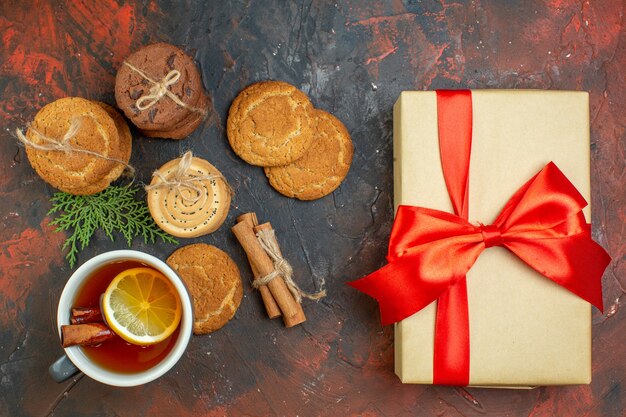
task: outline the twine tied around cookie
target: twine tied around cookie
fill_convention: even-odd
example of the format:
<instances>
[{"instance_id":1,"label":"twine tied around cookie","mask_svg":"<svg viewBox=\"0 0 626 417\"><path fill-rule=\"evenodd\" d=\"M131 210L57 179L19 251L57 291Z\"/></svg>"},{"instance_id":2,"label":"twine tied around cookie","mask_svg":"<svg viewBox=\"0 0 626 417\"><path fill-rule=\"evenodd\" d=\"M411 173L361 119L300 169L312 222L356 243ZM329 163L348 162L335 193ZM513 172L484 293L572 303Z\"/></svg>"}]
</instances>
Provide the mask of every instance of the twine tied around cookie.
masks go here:
<instances>
[{"instance_id":1,"label":"twine tied around cookie","mask_svg":"<svg viewBox=\"0 0 626 417\"><path fill-rule=\"evenodd\" d=\"M148 94L143 95L136 100L135 105L138 110L142 111L148 109L157 103L165 96L169 97L172 100L178 105L189 110L199 113L206 116L207 110L187 105L177 96L169 90L169 86L173 85L180 79L181 73L177 70L170 70L161 81L156 81L151 78L144 72L140 69L125 61L122 63L152 84Z\"/></svg>"},{"instance_id":2,"label":"twine tied around cookie","mask_svg":"<svg viewBox=\"0 0 626 417\"><path fill-rule=\"evenodd\" d=\"M302 298L305 298L316 301L326 296L326 291L322 290L316 293L308 293L300 289L293 279L293 270L290 264L281 256L274 230L260 230L257 234L257 238L261 246L268 255L274 264L274 271L260 278L256 279L252 282L252 286L257 289L261 286L267 285L271 281L278 276L282 276L288 288L297 302L301 304Z\"/></svg>"},{"instance_id":3,"label":"twine tied around cookie","mask_svg":"<svg viewBox=\"0 0 626 417\"><path fill-rule=\"evenodd\" d=\"M28 131L39 137L42 142L38 143L28 139L21 129L17 128L15 132L18 140L25 146L42 151L56 151L63 152L67 154L74 153L80 153L93 156L97 158L116 163L122 164L132 177L136 171L129 163L119 159L109 157L97 152L77 147L69 142L78 132L82 126L82 118L91 118L96 122L99 134L104 138L106 134L103 130L102 126L91 116L87 115L78 116L72 117L69 128L63 136L59 139L52 138L46 135L30 126L28 126Z\"/></svg>"},{"instance_id":4,"label":"twine tied around cookie","mask_svg":"<svg viewBox=\"0 0 626 417\"><path fill-rule=\"evenodd\" d=\"M192 151L187 151L181 158L175 171L172 176L167 177L157 170L153 172L153 177L157 177L160 182L146 186L144 190L149 191L154 189L165 188L172 190L178 194L186 203L194 204L200 200L202 193L202 188L194 184L201 181L220 180L224 183L232 196L233 191L229 184L221 173L216 174L192 176L188 174L193 159L193 155ZM190 190L196 193L193 197L185 195L184 190Z\"/></svg>"}]
</instances>

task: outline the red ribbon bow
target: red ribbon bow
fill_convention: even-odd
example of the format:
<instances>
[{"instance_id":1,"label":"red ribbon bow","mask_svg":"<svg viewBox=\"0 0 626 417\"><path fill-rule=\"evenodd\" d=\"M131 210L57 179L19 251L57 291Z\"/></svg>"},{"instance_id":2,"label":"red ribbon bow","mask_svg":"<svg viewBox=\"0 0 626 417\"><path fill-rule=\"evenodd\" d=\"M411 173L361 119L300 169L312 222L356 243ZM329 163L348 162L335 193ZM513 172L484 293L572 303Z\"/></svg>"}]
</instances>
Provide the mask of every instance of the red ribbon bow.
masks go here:
<instances>
[{"instance_id":1,"label":"red ribbon bow","mask_svg":"<svg viewBox=\"0 0 626 417\"><path fill-rule=\"evenodd\" d=\"M471 93L467 91L451 92L437 92L440 145L444 175L456 214L421 207L399 206L391 234L387 265L371 274L348 284L379 300L382 325L401 321L438 299L438 307L435 334L434 384L465 385L469 384L469 330L465 276L483 250L492 246L504 246L536 271L602 310L601 277L610 260L605 250L591 239L589 226L586 222L582 210L587 204L585 200L555 164L551 162L519 189L506 204L493 224L475 226L467 220L467 190L471 141Z\"/></svg>"}]
</instances>

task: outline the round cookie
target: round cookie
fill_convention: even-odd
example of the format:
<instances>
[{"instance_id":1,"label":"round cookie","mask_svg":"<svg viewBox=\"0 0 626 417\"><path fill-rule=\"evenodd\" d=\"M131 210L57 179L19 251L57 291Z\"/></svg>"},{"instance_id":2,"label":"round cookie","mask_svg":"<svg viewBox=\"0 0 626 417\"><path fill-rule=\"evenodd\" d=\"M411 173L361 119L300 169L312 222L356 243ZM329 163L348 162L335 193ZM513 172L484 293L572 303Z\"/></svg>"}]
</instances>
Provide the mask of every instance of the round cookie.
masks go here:
<instances>
[{"instance_id":1,"label":"round cookie","mask_svg":"<svg viewBox=\"0 0 626 417\"><path fill-rule=\"evenodd\" d=\"M348 173L353 158L353 145L349 133L341 121L329 113L319 110L314 110L314 117L318 126L313 143L305 155L297 161L285 166L265 168L265 173L272 187L285 196L297 198L301 200L314 200L331 193L338 187Z\"/></svg>"},{"instance_id":2,"label":"round cookie","mask_svg":"<svg viewBox=\"0 0 626 417\"><path fill-rule=\"evenodd\" d=\"M191 295L194 309L194 334L206 334L220 329L233 317L241 302L243 294L243 289L239 270L236 264L225 252L209 244L198 243L179 248L166 260L167 264L175 270L185 283Z\"/></svg>"},{"instance_id":3,"label":"round cookie","mask_svg":"<svg viewBox=\"0 0 626 417\"><path fill-rule=\"evenodd\" d=\"M236 154L250 164L262 166L277 166L289 164L303 156L311 144L315 127L311 115L313 107L306 95L295 87L285 82L273 81L264 81L252 85L243 90L235 99L230 108L227 123L227 135L231 146Z\"/></svg>"},{"instance_id":4,"label":"round cookie","mask_svg":"<svg viewBox=\"0 0 626 417\"><path fill-rule=\"evenodd\" d=\"M174 126L194 112L191 108L201 108L197 105L204 92L201 77L197 67L191 57L184 53L181 49L167 43L156 43L145 47L130 55L121 66L116 74L115 94L117 105L138 128L146 130L167 130ZM147 94L156 85L127 64L131 65L144 73L147 77L156 82L161 82L171 70L176 70L180 72L180 78L174 83L166 88L181 100L187 107L179 105L166 94L148 108L143 110L137 109L136 101Z\"/></svg>"},{"instance_id":5,"label":"round cookie","mask_svg":"<svg viewBox=\"0 0 626 417\"><path fill-rule=\"evenodd\" d=\"M217 230L226 219L230 207L231 191L220 171L204 159L193 157L189 168L181 178L191 184L187 187L172 187L165 185L159 187L163 182L158 176L154 176L148 189L147 196L147 201L150 213L159 227L171 235L183 238L189 238L201 236ZM175 176L182 158L177 158L163 165L158 171L167 181L175 181ZM207 176L219 176L211 179L201 178Z\"/></svg>"},{"instance_id":6,"label":"round cookie","mask_svg":"<svg viewBox=\"0 0 626 417\"><path fill-rule=\"evenodd\" d=\"M75 120L80 121L80 126L67 142L71 148L93 152L106 157L127 161L116 124L107 111L95 102L76 97L69 97L57 100L43 107L38 113L26 133L26 137L34 143L43 146L51 146L46 138L55 142L61 142ZM31 164L35 170L46 182L62 191L75 194L89 194L98 192L106 188L114 178L110 177L111 172L119 168L120 163L105 158L79 151L43 150L26 145L26 153Z\"/></svg>"}]
</instances>

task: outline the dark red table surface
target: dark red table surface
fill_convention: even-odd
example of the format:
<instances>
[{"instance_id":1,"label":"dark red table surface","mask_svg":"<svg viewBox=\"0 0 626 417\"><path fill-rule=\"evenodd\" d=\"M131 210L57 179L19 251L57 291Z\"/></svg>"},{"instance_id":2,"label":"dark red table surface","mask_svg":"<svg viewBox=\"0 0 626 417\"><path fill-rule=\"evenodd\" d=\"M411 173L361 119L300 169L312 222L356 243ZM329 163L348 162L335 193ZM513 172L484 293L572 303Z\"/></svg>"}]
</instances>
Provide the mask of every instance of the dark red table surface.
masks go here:
<instances>
[{"instance_id":1,"label":"dark red table surface","mask_svg":"<svg viewBox=\"0 0 626 417\"><path fill-rule=\"evenodd\" d=\"M626 414L626 324L623 291L626 286L626 148L626 38L623 0L469 1L201 1L2 1L0 5L0 117L2 121L0 152L0 416L126 416L317 415L532 416L621 416ZM376 302L344 285L382 265L393 217L392 138L392 106L401 91L440 88L516 88L589 90L590 94L593 235L614 257L604 277L605 314L593 310L593 382L589 386L545 387L532 390L499 390L402 385L393 373L393 327L381 327ZM63 96L79 96L114 103L114 76L123 59L141 46L158 40L181 45L200 63L205 87L212 97L210 118L184 141L149 140L134 132L133 164L138 168L138 181L148 182L153 169L189 149L218 166L238 191L225 226L212 235L180 243L205 242L224 248L241 267L246 295L233 321L211 336L194 337L182 359L173 370L155 382L136 388L113 388L80 376L58 385L47 374L47 366L62 353L56 333L56 307L63 285L73 270L66 264L61 246L66 236L53 232L46 215L53 190L34 173L11 131L28 123L43 105ZM310 203L287 199L269 188L261 169L247 165L229 149L224 128L229 104L241 89L252 82L266 79L285 80L307 92L315 106L338 115L350 131L355 145L354 163L344 184L332 195ZM244 255L228 229L237 215L252 210L273 223L301 285L311 292L324 280L329 296L319 303L306 302L307 323L289 330L265 317L259 297L249 287L250 274ZM122 239L111 242L101 233L79 257L80 264L98 252L126 247ZM176 247L169 244L146 245L137 239L132 246L165 259Z\"/></svg>"}]
</instances>

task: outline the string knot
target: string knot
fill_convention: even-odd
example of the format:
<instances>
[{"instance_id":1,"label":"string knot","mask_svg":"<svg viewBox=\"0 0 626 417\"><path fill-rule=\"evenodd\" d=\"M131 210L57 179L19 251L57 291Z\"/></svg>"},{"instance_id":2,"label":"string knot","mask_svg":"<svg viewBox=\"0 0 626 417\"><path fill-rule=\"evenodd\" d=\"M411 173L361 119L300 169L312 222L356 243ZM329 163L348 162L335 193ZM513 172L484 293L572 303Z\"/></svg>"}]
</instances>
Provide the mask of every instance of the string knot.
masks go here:
<instances>
[{"instance_id":1,"label":"string knot","mask_svg":"<svg viewBox=\"0 0 626 417\"><path fill-rule=\"evenodd\" d=\"M292 276L293 272L293 270L290 264L283 258L279 258L274 262L274 266L275 270L279 272L283 277L286 276Z\"/></svg>"},{"instance_id":2,"label":"string knot","mask_svg":"<svg viewBox=\"0 0 626 417\"><path fill-rule=\"evenodd\" d=\"M176 83L179 79L181 74L178 70L172 70L159 82L154 82L149 91L149 93L138 98L135 104L139 110L145 110L151 107L169 92L168 87Z\"/></svg>"},{"instance_id":3,"label":"string knot","mask_svg":"<svg viewBox=\"0 0 626 417\"><path fill-rule=\"evenodd\" d=\"M194 204L198 202L204 194L201 186L197 185L200 182L221 179L232 194L232 189L221 173L202 175L194 175L188 174L193 161L193 155L192 151L187 151L181 158L174 173L169 178L158 170L153 172L153 177L156 177L160 180L154 184L149 185L144 188L147 191L160 188L167 188L174 191L187 203Z\"/></svg>"},{"instance_id":4,"label":"string knot","mask_svg":"<svg viewBox=\"0 0 626 417\"><path fill-rule=\"evenodd\" d=\"M75 137L82 126L84 118L92 119L98 126L98 131L103 138L105 137L104 131L98 122L94 117L87 115L78 116L72 117L68 129L61 138L53 138L48 136L36 129L30 126L28 128L32 138L34 135L40 139L36 142L28 138L19 127L15 131L18 141L25 146L41 151L58 151L66 153L64 154L80 153L123 165L132 177L135 173L135 169L127 162L117 158L113 158L94 151L78 147L71 144L70 140Z\"/></svg>"},{"instance_id":5,"label":"string knot","mask_svg":"<svg viewBox=\"0 0 626 417\"><path fill-rule=\"evenodd\" d=\"M161 100L164 96L168 97L178 105L182 107L201 114L205 116L207 115L207 110L190 106L185 103L168 88L178 82L181 76L180 71L174 69L174 70L169 71L161 81L152 80L144 71L125 61L126 62L122 63L138 74L144 79L152 84L150 88L149 93L138 98L135 103L135 107L141 111L145 110L151 107Z\"/></svg>"},{"instance_id":6,"label":"string knot","mask_svg":"<svg viewBox=\"0 0 626 417\"><path fill-rule=\"evenodd\" d=\"M326 296L326 291L322 290L313 294L308 293L300 289L293 279L293 269L286 259L281 256L281 252L276 239L274 230L262 230L257 233L257 238L261 246L273 262L274 266L274 271L265 276L255 280L251 283L256 290L261 286L266 285L278 276L282 276L288 288L297 302L301 303L303 297L313 300L318 300Z\"/></svg>"}]
</instances>

